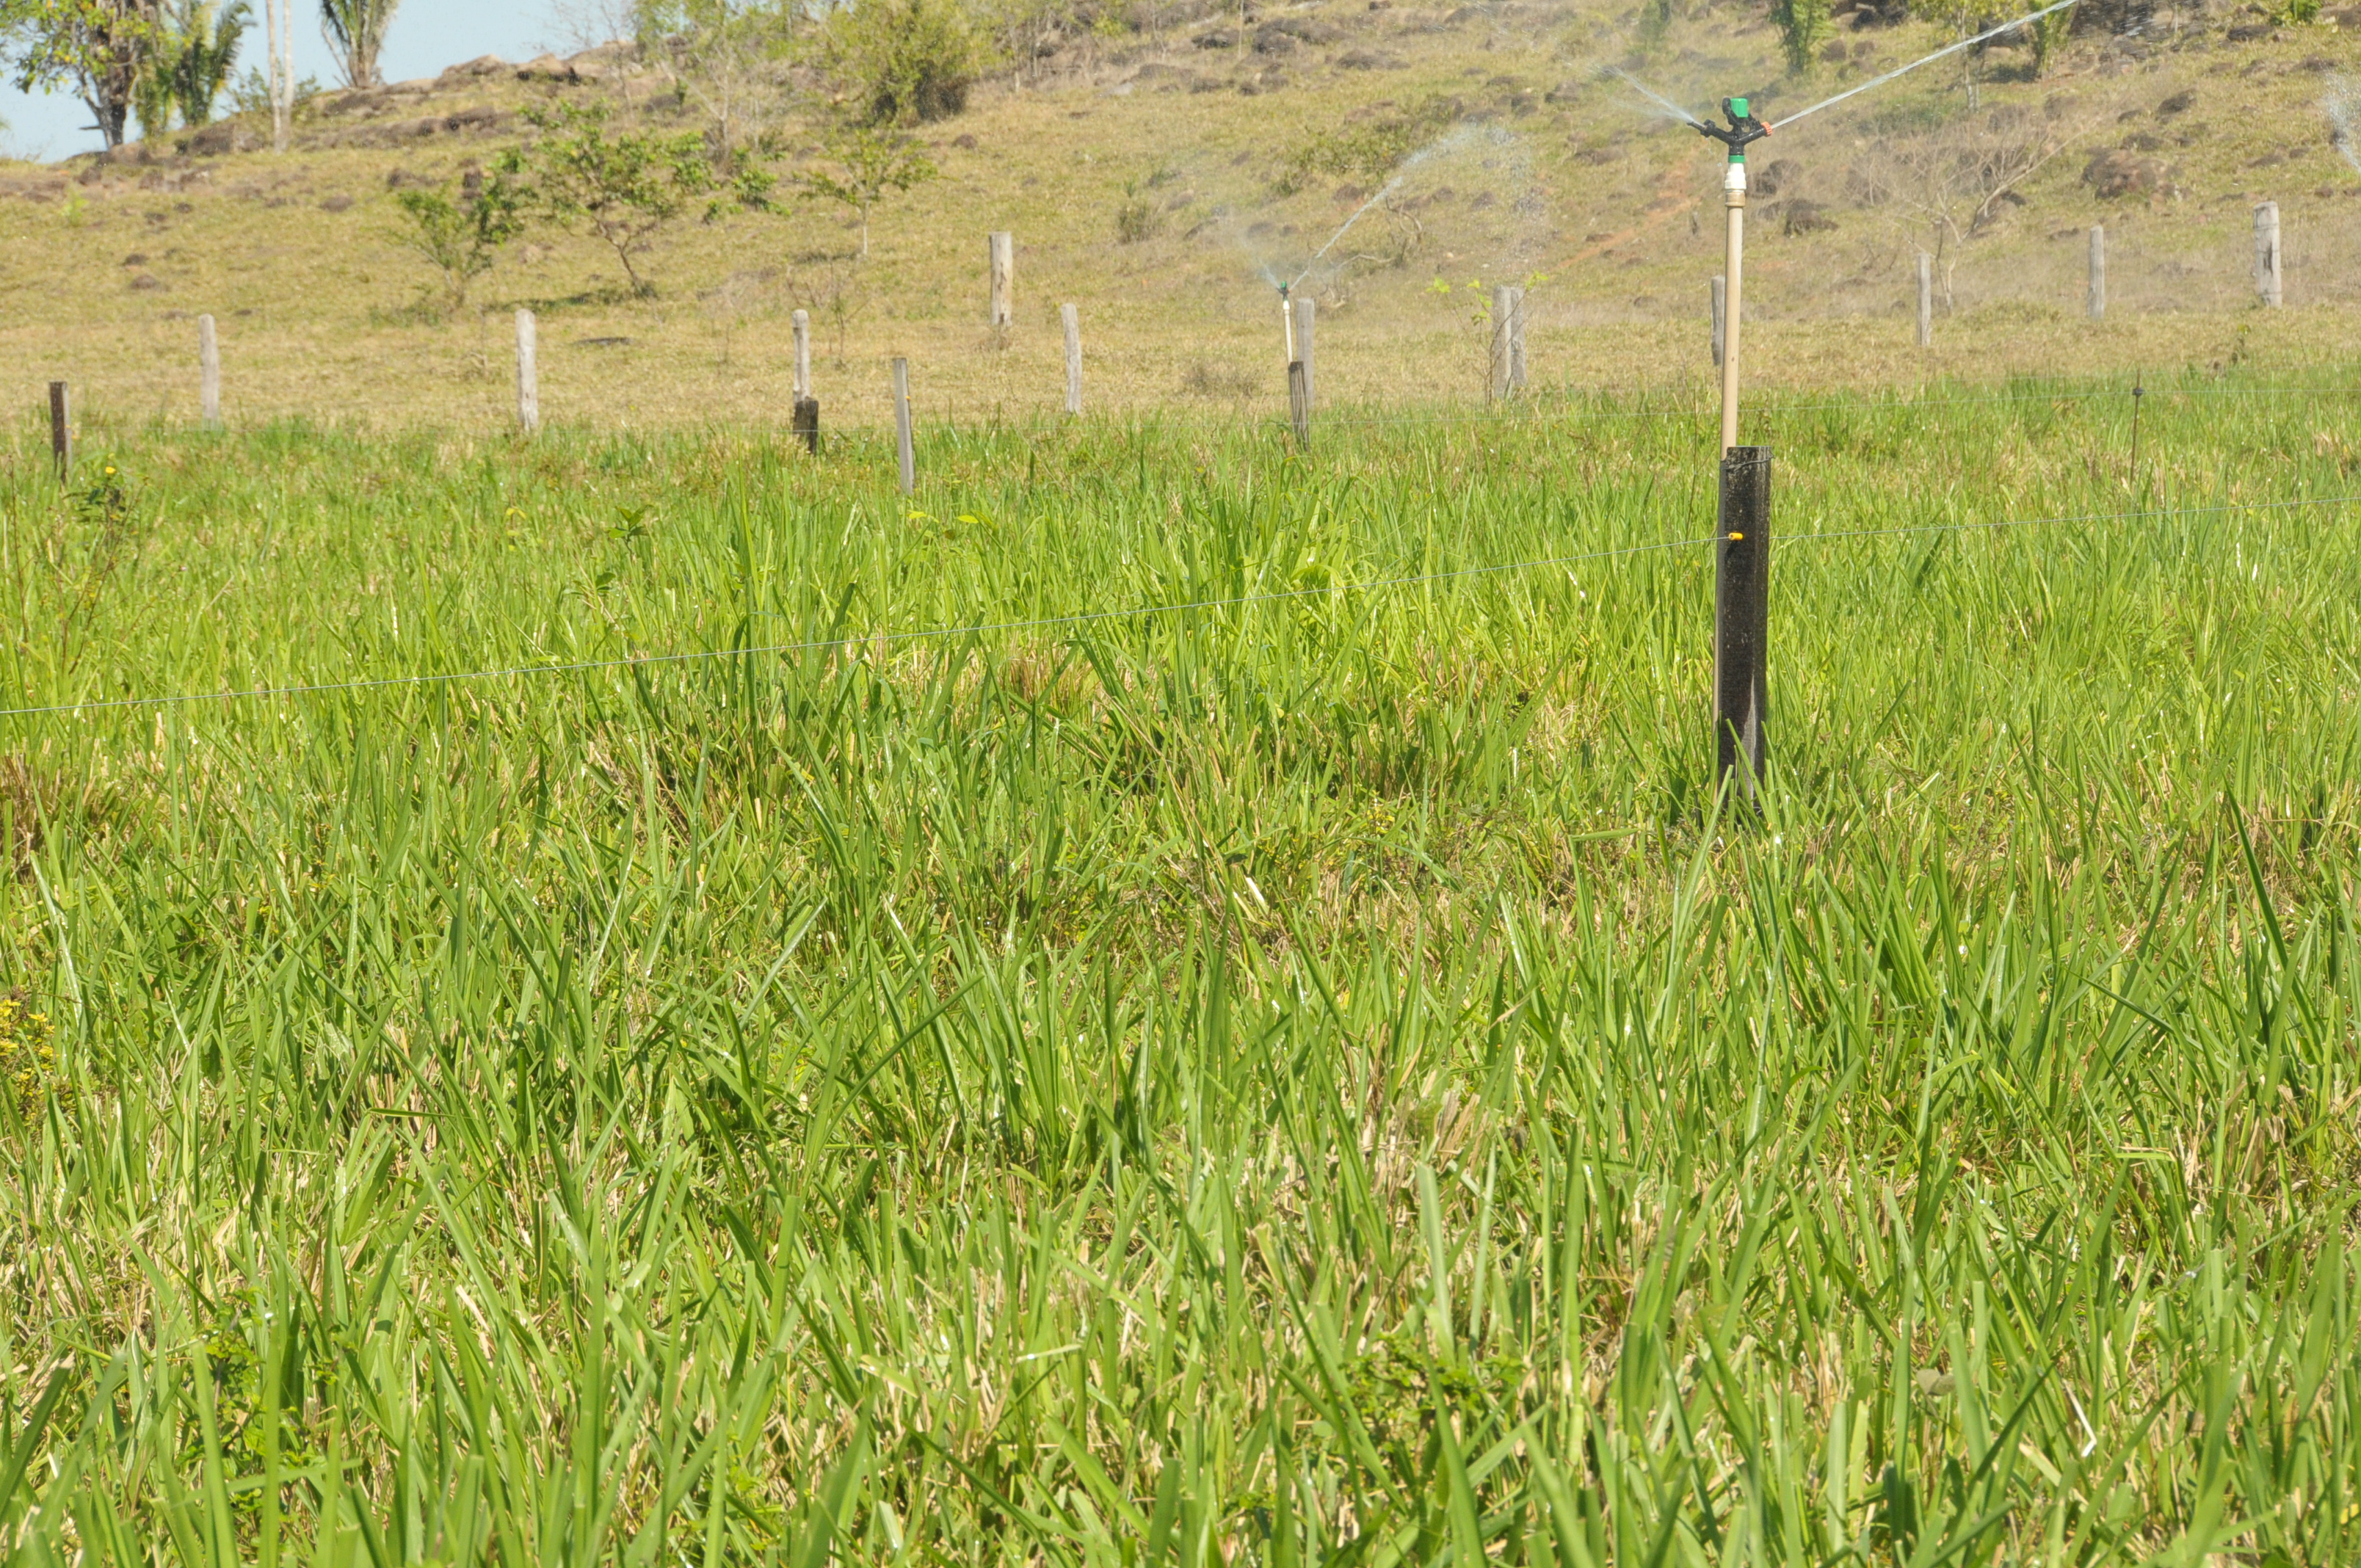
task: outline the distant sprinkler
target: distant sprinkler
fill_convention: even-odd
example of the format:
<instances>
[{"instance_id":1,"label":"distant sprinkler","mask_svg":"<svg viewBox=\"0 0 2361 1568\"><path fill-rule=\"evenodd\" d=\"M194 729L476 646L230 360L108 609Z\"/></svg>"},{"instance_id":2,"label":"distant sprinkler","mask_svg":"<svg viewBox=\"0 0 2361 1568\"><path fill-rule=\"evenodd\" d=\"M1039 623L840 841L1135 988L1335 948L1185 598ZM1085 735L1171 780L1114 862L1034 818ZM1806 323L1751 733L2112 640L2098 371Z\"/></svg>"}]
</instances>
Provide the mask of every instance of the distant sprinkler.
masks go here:
<instances>
[{"instance_id":1,"label":"distant sprinkler","mask_svg":"<svg viewBox=\"0 0 2361 1568\"><path fill-rule=\"evenodd\" d=\"M1291 284L1282 283L1278 286L1281 308L1287 362L1291 366L1298 362L1294 321L1290 297Z\"/></svg>"},{"instance_id":2,"label":"distant sprinkler","mask_svg":"<svg viewBox=\"0 0 2361 1568\"><path fill-rule=\"evenodd\" d=\"M1727 219L1721 437L1721 449L1726 453L1738 444L1740 343L1744 211L1747 187L1744 150L1748 144L1771 135L1770 128L1752 115L1748 98L1723 99L1722 109L1729 122L1726 129L1700 120L1695 123L1702 135L1725 144L1729 155L1724 182Z\"/></svg>"}]
</instances>

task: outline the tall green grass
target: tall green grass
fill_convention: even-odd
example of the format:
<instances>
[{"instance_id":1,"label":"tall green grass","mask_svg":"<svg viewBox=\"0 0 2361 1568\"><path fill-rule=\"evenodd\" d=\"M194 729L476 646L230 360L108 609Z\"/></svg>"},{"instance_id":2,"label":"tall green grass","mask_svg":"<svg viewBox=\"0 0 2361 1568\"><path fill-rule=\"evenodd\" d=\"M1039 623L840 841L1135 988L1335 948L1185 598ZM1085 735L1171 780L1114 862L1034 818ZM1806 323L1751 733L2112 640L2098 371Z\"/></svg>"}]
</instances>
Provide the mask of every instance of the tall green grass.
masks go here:
<instances>
[{"instance_id":1,"label":"tall green grass","mask_svg":"<svg viewBox=\"0 0 2361 1568\"><path fill-rule=\"evenodd\" d=\"M814 464L769 433L367 440L324 429L98 431L63 493L26 427L0 489L9 707L577 663L596 667L5 718L0 969L0 1530L26 1562L369 1563L2349 1563L2361 1553L2361 1382L2353 1233L2360 513L2361 474L2350 401L2208 379L2147 395L2133 474L2129 399L2093 386L1789 400L1758 415L1776 455L1773 783L1759 823L1717 808L1706 713L1711 562L1700 545L1598 557L1710 532L1710 420L1602 402L1504 419L1326 422L1307 456L1267 429L1086 423L928 434L915 502L895 496L884 443L855 433ZM1285 595L1203 609L1009 629L1101 609Z\"/></svg>"}]
</instances>

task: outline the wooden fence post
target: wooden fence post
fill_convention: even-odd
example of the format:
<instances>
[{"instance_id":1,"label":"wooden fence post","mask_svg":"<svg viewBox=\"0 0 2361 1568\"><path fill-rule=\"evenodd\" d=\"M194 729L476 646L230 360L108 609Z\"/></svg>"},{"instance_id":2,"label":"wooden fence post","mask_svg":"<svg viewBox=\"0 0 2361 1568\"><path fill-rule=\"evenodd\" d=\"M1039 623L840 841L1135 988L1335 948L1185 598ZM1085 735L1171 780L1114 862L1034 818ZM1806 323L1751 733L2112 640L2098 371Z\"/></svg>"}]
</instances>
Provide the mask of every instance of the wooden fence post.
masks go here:
<instances>
[{"instance_id":1,"label":"wooden fence post","mask_svg":"<svg viewBox=\"0 0 2361 1568\"><path fill-rule=\"evenodd\" d=\"M915 489L915 459L908 380L908 360L905 357L895 357L892 362L892 383L895 419L900 491L905 497L913 494Z\"/></svg>"},{"instance_id":2,"label":"wooden fence post","mask_svg":"<svg viewBox=\"0 0 2361 1568\"><path fill-rule=\"evenodd\" d=\"M1006 329L1013 324L1013 277L1014 253L1013 232L996 231L989 236L990 277L989 324L996 329Z\"/></svg>"},{"instance_id":3,"label":"wooden fence post","mask_svg":"<svg viewBox=\"0 0 2361 1568\"><path fill-rule=\"evenodd\" d=\"M1726 279L1716 275L1710 280L1710 338L1712 365L1718 369L1723 363L1725 344Z\"/></svg>"},{"instance_id":4,"label":"wooden fence post","mask_svg":"<svg viewBox=\"0 0 2361 1568\"><path fill-rule=\"evenodd\" d=\"M1065 302L1060 308L1066 358L1066 413L1077 416L1082 411L1082 353L1078 305Z\"/></svg>"},{"instance_id":5,"label":"wooden fence post","mask_svg":"<svg viewBox=\"0 0 2361 1568\"><path fill-rule=\"evenodd\" d=\"M1916 340L1919 347L1930 346L1932 331L1932 288L1931 256L1922 251L1917 255L1916 274L1917 293L1916 297Z\"/></svg>"},{"instance_id":6,"label":"wooden fence post","mask_svg":"<svg viewBox=\"0 0 2361 1568\"><path fill-rule=\"evenodd\" d=\"M812 389L810 369L809 319L807 311L799 308L792 313L794 348L792 431L804 441L809 452L815 455L819 451L819 407Z\"/></svg>"},{"instance_id":7,"label":"wooden fence post","mask_svg":"<svg viewBox=\"0 0 2361 1568\"><path fill-rule=\"evenodd\" d=\"M517 422L521 430L528 434L536 432L539 422L536 322L533 311L520 308L515 314Z\"/></svg>"},{"instance_id":8,"label":"wooden fence post","mask_svg":"<svg viewBox=\"0 0 2361 1568\"><path fill-rule=\"evenodd\" d=\"M1756 803L1764 758L1763 729L1767 704L1767 597L1771 514L1771 453L1768 447L1736 446L1724 453L1720 468L1714 655L1718 778L1727 784L1736 773L1740 798Z\"/></svg>"},{"instance_id":9,"label":"wooden fence post","mask_svg":"<svg viewBox=\"0 0 2361 1568\"><path fill-rule=\"evenodd\" d=\"M2261 303L2268 308L2279 308L2282 303L2282 269L2279 215L2276 202L2265 202L2255 207L2255 283Z\"/></svg>"},{"instance_id":10,"label":"wooden fence post","mask_svg":"<svg viewBox=\"0 0 2361 1568\"><path fill-rule=\"evenodd\" d=\"M220 401L220 362L214 316L205 313L198 317L202 421L206 429L219 429L221 422Z\"/></svg>"},{"instance_id":11,"label":"wooden fence post","mask_svg":"<svg viewBox=\"0 0 2361 1568\"><path fill-rule=\"evenodd\" d=\"M70 426L68 382L54 379L49 385L52 453L60 481L64 483L71 464L71 441Z\"/></svg>"},{"instance_id":12,"label":"wooden fence post","mask_svg":"<svg viewBox=\"0 0 2361 1568\"><path fill-rule=\"evenodd\" d=\"M2103 321L2106 306L2106 269L2105 233L2103 225L2093 225L2089 232L2087 312L2090 321L2096 322Z\"/></svg>"}]
</instances>

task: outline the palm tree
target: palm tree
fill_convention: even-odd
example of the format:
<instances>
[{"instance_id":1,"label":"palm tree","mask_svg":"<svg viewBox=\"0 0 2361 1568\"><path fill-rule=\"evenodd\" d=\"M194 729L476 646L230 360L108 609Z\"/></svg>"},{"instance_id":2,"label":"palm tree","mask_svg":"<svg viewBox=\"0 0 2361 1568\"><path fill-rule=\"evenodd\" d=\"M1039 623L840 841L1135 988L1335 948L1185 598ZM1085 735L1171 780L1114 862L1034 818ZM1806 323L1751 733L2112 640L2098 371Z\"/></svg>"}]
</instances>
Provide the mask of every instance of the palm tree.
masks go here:
<instances>
[{"instance_id":1,"label":"palm tree","mask_svg":"<svg viewBox=\"0 0 2361 1568\"><path fill-rule=\"evenodd\" d=\"M214 105L225 87L243 38L252 20L247 0L235 0L218 9L212 0L185 0L175 17L177 57L172 63L171 88L185 126L199 127L211 122Z\"/></svg>"},{"instance_id":2,"label":"palm tree","mask_svg":"<svg viewBox=\"0 0 2361 1568\"><path fill-rule=\"evenodd\" d=\"M377 85L379 79L379 55L386 33L398 7L399 0L321 0L324 32L339 55L342 72L347 85L357 88Z\"/></svg>"}]
</instances>

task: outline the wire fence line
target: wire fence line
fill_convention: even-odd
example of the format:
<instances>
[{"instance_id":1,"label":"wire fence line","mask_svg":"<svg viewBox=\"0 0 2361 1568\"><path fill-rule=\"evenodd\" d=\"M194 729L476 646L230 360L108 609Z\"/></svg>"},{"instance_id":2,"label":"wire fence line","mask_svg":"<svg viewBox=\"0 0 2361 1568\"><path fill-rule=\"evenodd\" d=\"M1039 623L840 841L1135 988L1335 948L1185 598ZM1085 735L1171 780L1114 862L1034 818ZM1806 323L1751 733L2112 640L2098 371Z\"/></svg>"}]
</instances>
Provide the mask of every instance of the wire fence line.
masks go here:
<instances>
[{"instance_id":1,"label":"wire fence line","mask_svg":"<svg viewBox=\"0 0 2361 1568\"><path fill-rule=\"evenodd\" d=\"M855 633L793 641L586 660L548 660L475 670L125 697L0 708L0 719L175 707L201 703L276 699L412 687L445 686L478 681L686 664L708 662L1074 628L1114 621L1191 613L1489 576L1699 548L1721 542L1719 534L1505 563L1301 588L956 626ZM2361 503L2361 493L2266 502L2233 502L2203 507L2152 509L1975 522L1948 522L1773 536L1773 549L1883 536L1990 532L2024 528L2201 516Z\"/></svg>"},{"instance_id":2,"label":"wire fence line","mask_svg":"<svg viewBox=\"0 0 2361 1568\"><path fill-rule=\"evenodd\" d=\"M1662 422L1708 418L1715 409L1716 389L1701 386L1692 389L1647 389L1631 395L1644 404L1653 395L1672 400L1664 406L1580 409L1570 396L1554 402L1544 394L1529 392L1513 400L1400 412L1314 412L1314 429L1495 424L1533 426L1553 422ZM1769 396L1749 402L1747 419L1773 422L1791 414L1837 411L1871 414L1906 413L2006 403L2095 402L2120 398L2300 396L2328 399L2361 393L2361 387L2272 386L2194 388L2133 384L2114 387L2026 390L1927 399L1882 399L1873 394L1803 403L1784 403ZM1126 431L1193 429L1287 432L1290 417L1282 411L1227 414L1120 408L1088 417ZM962 422L950 419L916 422L915 429L959 436L979 435L1041 423L1070 424L1074 420L1044 405ZM890 423L859 422L835 426L837 435L891 440L895 431Z\"/></svg>"},{"instance_id":3,"label":"wire fence line","mask_svg":"<svg viewBox=\"0 0 2361 1568\"><path fill-rule=\"evenodd\" d=\"M1707 419L1716 409L1717 388L1698 386L1643 388L1627 394L1639 407L1583 407L1579 391L1532 390L1507 401L1432 406L1400 412L1361 411L1314 412L1312 424L1319 430L1497 425L1506 427L1625 422L1653 422ZM2301 397L2331 400L2361 394L2361 387L2287 385L2199 387L2147 384L2136 379L2124 385L2036 387L1991 393L1921 398L1885 396L1873 391L1806 402L1782 402L1775 395L1759 394L1747 404L1747 420L1773 423L1788 416L1835 411L1863 415L1914 414L2003 404L2093 403L2117 399ZM1078 423L1135 433L1160 429L1287 433L1290 418L1284 411L1221 413L1149 406L1111 409L1086 416ZM1077 420L1046 404L959 420L949 417L915 422L917 433L961 439L1045 425L1075 426ZM836 439L892 440L894 424L860 420L832 426ZM48 467L44 458L29 464L27 474ZM783 431L783 440L802 439Z\"/></svg>"}]
</instances>

